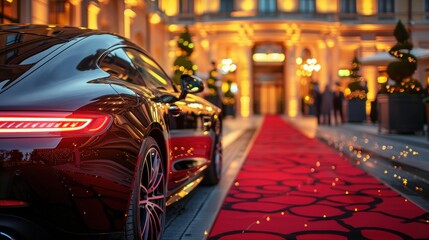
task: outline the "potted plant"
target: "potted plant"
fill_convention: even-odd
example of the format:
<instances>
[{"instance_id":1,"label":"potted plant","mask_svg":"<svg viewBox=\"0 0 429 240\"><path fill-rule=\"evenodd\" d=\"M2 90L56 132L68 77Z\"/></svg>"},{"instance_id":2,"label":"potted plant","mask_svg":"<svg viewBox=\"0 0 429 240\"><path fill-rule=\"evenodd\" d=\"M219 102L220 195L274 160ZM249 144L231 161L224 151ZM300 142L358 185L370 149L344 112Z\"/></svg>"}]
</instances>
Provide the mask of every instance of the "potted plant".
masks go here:
<instances>
[{"instance_id":1,"label":"potted plant","mask_svg":"<svg viewBox=\"0 0 429 240\"><path fill-rule=\"evenodd\" d=\"M378 106L379 132L386 129L389 133L393 132L400 133L408 133L423 132L424 120L424 107L422 102L423 94L423 90L422 86L418 80L411 78L417 67L417 60L415 56L409 53L413 46L409 41L409 35L401 21L398 21L393 34L398 42L388 52L399 60L392 62L387 66L387 72L389 80L382 94L379 94L377 98Z\"/></svg>"},{"instance_id":2,"label":"potted plant","mask_svg":"<svg viewBox=\"0 0 429 240\"><path fill-rule=\"evenodd\" d=\"M362 122L366 121L366 106L367 94L368 90L366 84L366 83L360 74L360 63L356 57L352 60L352 65L350 71L350 81L347 86L347 88L345 92L345 96L347 100L348 105L347 110L348 122Z\"/></svg>"}]
</instances>

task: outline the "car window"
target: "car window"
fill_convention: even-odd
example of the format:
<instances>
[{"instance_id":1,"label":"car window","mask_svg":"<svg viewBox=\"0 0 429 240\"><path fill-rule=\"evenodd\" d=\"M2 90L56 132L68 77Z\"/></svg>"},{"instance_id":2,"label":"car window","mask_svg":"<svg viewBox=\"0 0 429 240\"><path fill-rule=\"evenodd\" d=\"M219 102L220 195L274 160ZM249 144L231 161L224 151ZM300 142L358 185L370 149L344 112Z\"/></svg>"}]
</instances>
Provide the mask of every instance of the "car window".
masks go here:
<instances>
[{"instance_id":1,"label":"car window","mask_svg":"<svg viewBox=\"0 0 429 240\"><path fill-rule=\"evenodd\" d=\"M121 48L115 50L111 52L103 58L99 65L101 69L107 72L112 76L124 81L139 85L145 85L136 67L132 62L125 51Z\"/></svg>"},{"instance_id":2,"label":"car window","mask_svg":"<svg viewBox=\"0 0 429 240\"><path fill-rule=\"evenodd\" d=\"M127 54L132 60L135 65L142 76L145 83L148 87L153 88L161 89L169 91L174 91L174 88L169 78L157 63L145 54L134 49L129 48L125 49Z\"/></svg>"},{"instance_id":3,"label":"car window","mask_svg":"<svg viewBox=\"0 0 429 240\"><path fill-rule=\"evenodd\" d=\"M4 32L0 32L0 89L2 89L9 85L29 70L35 64L45 58L51 53L63 45L65 41L60 39L22 33Z\"/></svg>"}]
</instances>

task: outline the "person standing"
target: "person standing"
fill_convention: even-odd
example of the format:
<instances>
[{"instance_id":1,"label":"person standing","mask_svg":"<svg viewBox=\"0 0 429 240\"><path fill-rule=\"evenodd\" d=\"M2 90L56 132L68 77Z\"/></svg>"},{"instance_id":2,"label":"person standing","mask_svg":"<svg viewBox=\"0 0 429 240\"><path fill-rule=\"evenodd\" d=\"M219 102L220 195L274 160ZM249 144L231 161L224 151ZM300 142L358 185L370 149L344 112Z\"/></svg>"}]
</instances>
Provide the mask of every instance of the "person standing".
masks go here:
<instances>
[{"instance_id":1,"label":"person standing","mask_svg":"<svg viewBox=\"0 0 429 240\"><path fill-rule=\"evenodd\" d=\"M329 84L327 84L324 91L322 95L322 103L321 107L322 121L323 124L331 125L331 114L333 107L333 93L329 86Z\"/></svg>"},{"instance_id":2,"label":"person standing","mask_svg":"<svg viewBox=\"0 0 429 240\"><path fill-rule=\"evenodd\" d=\"M317 119L317 123L320 124L321 122L321 110L322 98L322 94L321 94L318 82L315 82L313 88L314 109L315 115Z\"/></svg>"},{"instance_id":3,"label":"person standing","mask_svg":"<svg viewBox=\"0 0 429 240\"><path fill-rule=\"evenodd\" d=\"M334 121L335 125L342 124L344 123L343 104L344 98L344 93L341 91L339 83L336 83L333 95L333 101L334 117Z\"/></svg>"}]
</instances>

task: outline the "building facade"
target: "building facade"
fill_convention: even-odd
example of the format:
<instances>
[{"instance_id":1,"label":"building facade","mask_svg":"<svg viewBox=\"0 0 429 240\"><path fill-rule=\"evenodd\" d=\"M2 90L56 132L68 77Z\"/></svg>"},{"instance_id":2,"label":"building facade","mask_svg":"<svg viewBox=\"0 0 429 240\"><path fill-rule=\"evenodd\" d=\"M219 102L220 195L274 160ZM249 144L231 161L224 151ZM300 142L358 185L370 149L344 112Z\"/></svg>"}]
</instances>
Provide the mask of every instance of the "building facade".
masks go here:
<instances>
[{"instance_id":1,"label":"building facade","mask_svg":"<svg viewBox=\"0 0 429 240\"><path fill-rule=\"evenodd\" d=\"M161 64L168 71L173 71L173 63L177 54L177 39L186 26L189 30L196 48L191 59L198 67L198 74L204 78L211 69L213 61L219 63L224 59L232 61L237 67L233 73L225 74L222 78L235 82L239 88L236 97L237 114L243 116L258 114L287 114L291 117L312 112L305 106L311 106L311 84L317 81L322 89L338 83L345 88L348 78L340 74L350 68L354 57L360 58L390 49L397 42L393 36L393 29L400 19L408 28L415 48L429 49L429 0L145 0L100 0L96 1L84 0L1 0L2 22L45 23L80 26L111 31L124 35L148 50ZM385 69L387 64L380 63L373 65L362 65L361 72L368 85L368 103L376 98L377 83L386 79ZM429 60L421 59L415 77L427 87L429 72Z\"/></svg>"}]
</instances>

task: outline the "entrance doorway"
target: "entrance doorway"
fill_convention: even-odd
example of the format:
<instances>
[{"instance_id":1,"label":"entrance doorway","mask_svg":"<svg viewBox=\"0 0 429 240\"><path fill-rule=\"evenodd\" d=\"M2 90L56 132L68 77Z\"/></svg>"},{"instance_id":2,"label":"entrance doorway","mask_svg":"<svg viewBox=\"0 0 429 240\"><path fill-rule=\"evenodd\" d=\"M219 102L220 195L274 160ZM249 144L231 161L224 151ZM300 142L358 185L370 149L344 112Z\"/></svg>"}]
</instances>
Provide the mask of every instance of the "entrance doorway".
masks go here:
<instances>
[{"instance_id":1,"label":"entrance doorway","mask_svg":"<svg viewBox=\"0 0 429 240\"><path fill-rule=\"evenodd\" d=\"M253 57L253 92L253 109L254 113L263 115L268 114L283 114L285 107L284 71L284 50L282 45L274 43L264 43L255 46L253 56L259 53L266 57L265 59L261 58L260 59ZM269 57L270 54L274 54L283 56L282 58Z\"/></svg>"},{"instance_id":2,"label":"entrance doorway","mask_svg":"<svg viewBox=\"0 0 429 240\"><path fill-rule=\"evenodd\" d=\"M254 112L257 114L282 114L284 111L284 98L283 75L283 66L254 66L254 99L255 107Z\"/></svg>"}]
</instances>

